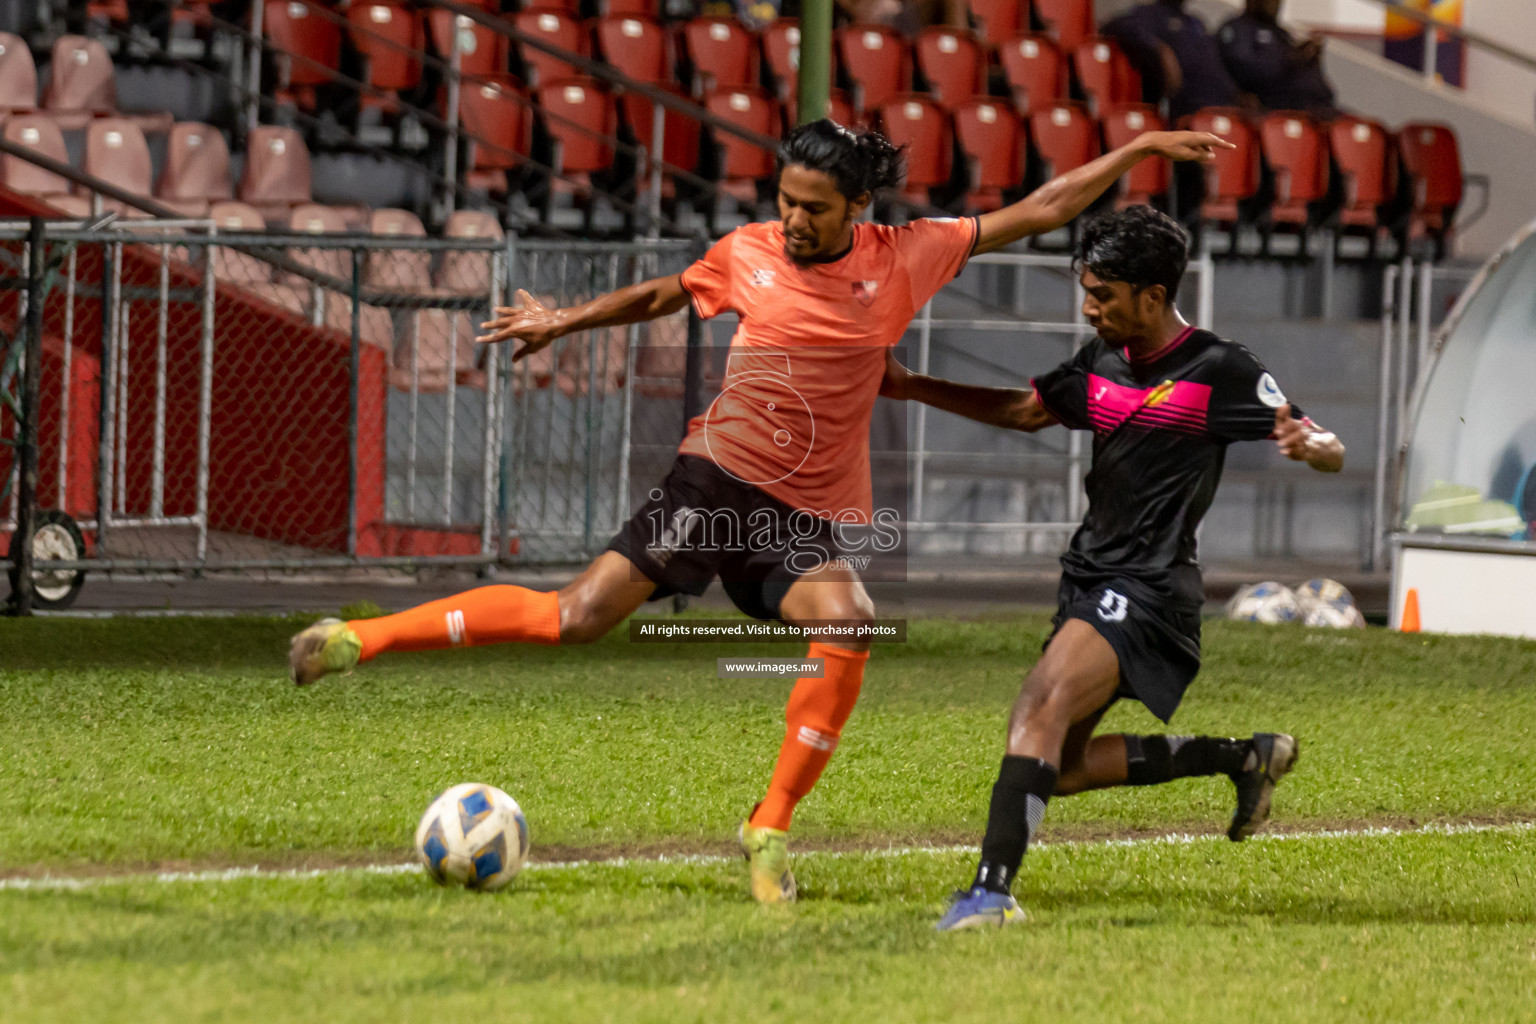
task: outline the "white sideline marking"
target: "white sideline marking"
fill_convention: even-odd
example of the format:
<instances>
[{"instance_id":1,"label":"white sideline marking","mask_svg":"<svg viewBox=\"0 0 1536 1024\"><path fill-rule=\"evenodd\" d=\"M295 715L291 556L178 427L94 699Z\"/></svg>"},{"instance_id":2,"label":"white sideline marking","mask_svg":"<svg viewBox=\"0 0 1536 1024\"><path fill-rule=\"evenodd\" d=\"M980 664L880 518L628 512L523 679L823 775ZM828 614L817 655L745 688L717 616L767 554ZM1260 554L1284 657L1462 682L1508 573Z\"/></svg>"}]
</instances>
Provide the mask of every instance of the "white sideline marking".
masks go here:
<instances>
[{"instance_id":1,"label":"white sideline marking","mask_svg":"<svg viewBox=\"0 0 1536 1024\"><path fill-rule=\"evenodd\" d=\"M421 866L414 862L308 869L270 869L241 867L217 870L81 877L58 876L0 879L0 891L73 891L103 886L148 881L163 883L225 882L249 879L266 880L302 880L349 873L383 875L420 873ZM1518 822L1503 824L1434 824L1411 829L1380 827L1256 835L1247 841L1263 843L1358 838L1436 835L1451 836L1486 833L1511 834L1536 831L1536 822ZM738 861L739 855L683 854L573 861L529 862L524 870L560 870L578 868L659 865L705 866ZM1036 843L1040 848L1175 846L1228 842L1224 834L1199 835L1176 833L1158 836L1103 840L1072 840ZM869 857L887 858L914 855L938 855L975 852L976 844L871 848L867 850L807 851L799 856L830 858Z\"/></svg>"}]
</instances>

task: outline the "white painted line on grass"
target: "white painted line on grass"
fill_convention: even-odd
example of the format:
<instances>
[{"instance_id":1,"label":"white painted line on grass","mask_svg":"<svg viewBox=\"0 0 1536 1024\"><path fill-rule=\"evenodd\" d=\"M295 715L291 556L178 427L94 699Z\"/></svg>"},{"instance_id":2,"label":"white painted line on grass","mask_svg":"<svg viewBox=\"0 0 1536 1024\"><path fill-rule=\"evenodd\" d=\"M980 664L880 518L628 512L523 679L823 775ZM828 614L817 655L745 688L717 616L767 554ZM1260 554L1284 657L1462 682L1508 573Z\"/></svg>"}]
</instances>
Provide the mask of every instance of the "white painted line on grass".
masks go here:
<instances>
[{"instance_id":1,"label":"white painted line on grass","mask_svg":"<svg viewBox=\"0 0 1536 1024\"><path fill-rule=\"evenodd\" d=\"M304 869L266 869L258 867L240 867L216 870L92 876L52 876L0 879L0 891L74 891L103 886L148 881L160 883L214 883L243 880L303 880L345 874L386 875L420 873L421 865L415 862ZM1454 836L1485 833L1514 834L1536 831L1536 822L1433 824L1407 829L1379 826L1306 832L1260 834L1248 841L1259 843L1411 836ZM568 861L530 862L524 870L558 870L652 865L663 866L706 866L737 862L741 857L711 854L665 854L657 856ZM1177 846L1227 842L1225 835L1176 833L1167 835L1101 840L1068 840L1035 844L1040 848ZM799 854L801 858L898 857L914 855L942 855L976 852L976 844L886 847L857 850L809 851Z\"/></svg>"}]
</instances>

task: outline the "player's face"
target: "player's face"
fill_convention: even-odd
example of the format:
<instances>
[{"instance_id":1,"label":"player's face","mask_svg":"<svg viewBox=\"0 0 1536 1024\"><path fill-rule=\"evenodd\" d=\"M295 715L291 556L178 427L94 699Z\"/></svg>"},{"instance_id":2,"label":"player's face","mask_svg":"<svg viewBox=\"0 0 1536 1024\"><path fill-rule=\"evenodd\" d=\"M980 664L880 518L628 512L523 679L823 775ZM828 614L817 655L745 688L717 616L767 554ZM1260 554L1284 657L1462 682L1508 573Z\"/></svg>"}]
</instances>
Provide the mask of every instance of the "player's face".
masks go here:
<instances>
[{"instance_id":1,"label":"player's face","mask_svg":"<svg viewBox=\"0 0 1536 1024\"><path fill-rule=\"evenodd\" d=\"M791 163L784 167L779 180L778 202L785 239L785 254L793 261L811 261L838 255L850 246L853 221L867 204L867 198L849 200L840 193L831 175Z\"/></svg>"},{"instance_id":2,"label":"player's face","mask_svg":"<svg viewBox=\"0 0 1536 1024\"><path fill-rule=\"evenodd\" d=\"M1113 347L1122 348L1139 338L1151 337L1161 327L1164 311L1162 286L1154 286L1138 290L1126 282L1104 280L1085 267L1079 279L1084 291L1083 316L1105 342Z\"/></svg>"}]
</instances>

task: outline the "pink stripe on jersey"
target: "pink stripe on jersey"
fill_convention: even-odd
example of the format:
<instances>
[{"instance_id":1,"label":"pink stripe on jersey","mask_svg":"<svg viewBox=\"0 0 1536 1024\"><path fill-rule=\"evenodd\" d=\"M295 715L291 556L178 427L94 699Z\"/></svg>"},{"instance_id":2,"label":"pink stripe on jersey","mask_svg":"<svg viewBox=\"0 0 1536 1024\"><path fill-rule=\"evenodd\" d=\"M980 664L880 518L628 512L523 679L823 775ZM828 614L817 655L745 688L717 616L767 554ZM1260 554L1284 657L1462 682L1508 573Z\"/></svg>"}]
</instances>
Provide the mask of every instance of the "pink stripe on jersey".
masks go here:
<instances>
[{"instance_id":1,"label":"pink stripe on jersey","mask_svg":"<svg viewBox=\"0 0 1536 1024\"><path fill-rule=\"evenodd\" d=\"M1127 357L1130 362L1141 364L1149 363L1161 358L1171 352L1188 339L1197 329L1193 326L1187 326L1178 336L1158 350L1144 357L1138 358L1130 356L1127 351Z\"/></svg>"},{"instance_id":2,"label":"pink stripe on jersey","mask_svg":"<svg viewBox=\"0 0 1536 1024\"><path fill-rule=\"evenodd\" d=\"M1096 430L1108 433L1134 417L1140 422L1155 426L1194 428L1202 431L1206 426L1211 389L1208 385L1187 381L1165 381L1151 388L1141 389L1119 384L1094 374L1088 374L1088 415Z\"/></svg>"}]
</instances>

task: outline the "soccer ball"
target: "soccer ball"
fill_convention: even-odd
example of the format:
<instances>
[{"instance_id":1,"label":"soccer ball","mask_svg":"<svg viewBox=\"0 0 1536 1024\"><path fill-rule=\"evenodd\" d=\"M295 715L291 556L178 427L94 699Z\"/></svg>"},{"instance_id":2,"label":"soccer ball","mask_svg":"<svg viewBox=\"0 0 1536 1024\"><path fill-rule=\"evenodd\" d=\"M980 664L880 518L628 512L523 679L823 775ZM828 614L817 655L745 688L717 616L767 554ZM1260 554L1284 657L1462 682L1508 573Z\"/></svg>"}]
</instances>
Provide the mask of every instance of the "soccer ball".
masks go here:
<instances>
[{"instance_id":1,"label":"soccer ball","mask_svg":"<svg viewBox=\"0 0 1536 1024\"><path fill-rule=\"evenodd\" d=\"M1330 579L1318 578L1304 582L1295 589L1296 598L1302 612L1304 624L1308 626L1339 628L1364 628L1365 621L1348 589L1338 582Z\"/></svg>"},{"instance_id":2,"label":"soccer ball","mask_svg":"<svg viewBox=\"0 0 1536 1024\"><path fill-rule=\"evenodd\" d=\"M1295 594L1287 587L1273 580L1242 587L1227 604L1227 614L1230 619L1268 624L1277 624L1298 620L1302 613Z\"/></svg>"},{"instance_id":3,"label":"soccer ball","mask_svg":"<svg viewBox=\"0 0 1536 1024\"><path fill-rule=\"evenodd\" d=\"M460 885L475 891L496 891L508 885L524 866L529 848L529 830L525 817L516 801L503 791L488 785L469 783L452 786L435 799L421 819L415 834L415 847L427 874L440 884Z\"/></svg>"}]
</instances>

